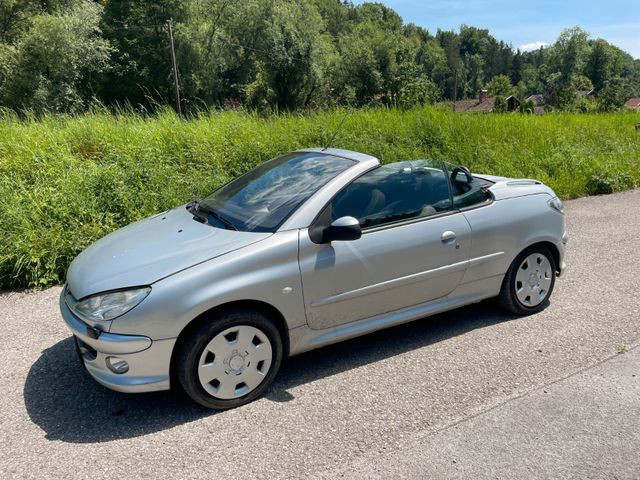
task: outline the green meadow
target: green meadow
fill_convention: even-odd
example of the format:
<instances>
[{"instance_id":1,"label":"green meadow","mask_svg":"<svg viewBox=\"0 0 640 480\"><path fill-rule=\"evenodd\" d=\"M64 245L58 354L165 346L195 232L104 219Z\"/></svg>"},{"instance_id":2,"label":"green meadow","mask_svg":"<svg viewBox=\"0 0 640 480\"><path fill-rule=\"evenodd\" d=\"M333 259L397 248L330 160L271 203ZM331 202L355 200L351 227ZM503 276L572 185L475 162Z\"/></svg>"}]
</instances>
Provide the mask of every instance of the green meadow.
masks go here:
<instances>
[{"instance_id":1,"label":"green meadow","mask_svg":"<svg viewBox=\"0 0 640 480\"><path fill-rule=\"evenodd\" d=\"M94 112L74 117L48 117L24 121L8 114L0 119L0 289L47 286L63 282L65 271L72 259L91 242L128 223L207 194L225 182L272 157L302 147L323 146L344 120L333 146L370 153L385 162L417 158L439 158L468 166L473 171L513 177L532 177L546 182L564 199L623 190L640 186L640 132L633 127L640 121L638 113L594 114L557 113L540 116L513 114L463 115L432 106L403 111L383 108L348 111L344 109L308 114L285 114L268 117L231 111L207 113L182 121L169 111L150 117L127 113Z\"/></svg>"}]
</instances>

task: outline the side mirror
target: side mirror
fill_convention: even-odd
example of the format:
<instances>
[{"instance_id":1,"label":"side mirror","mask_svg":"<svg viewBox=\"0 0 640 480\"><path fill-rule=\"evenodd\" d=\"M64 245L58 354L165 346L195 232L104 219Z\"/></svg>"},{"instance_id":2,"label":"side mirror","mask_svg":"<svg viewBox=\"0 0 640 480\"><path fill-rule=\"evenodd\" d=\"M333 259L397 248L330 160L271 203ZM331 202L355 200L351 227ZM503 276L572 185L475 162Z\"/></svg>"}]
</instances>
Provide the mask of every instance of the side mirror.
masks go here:
<instances>
[{"instance_id":1,"label":"side mirror","mask_svg":"<svg viewBox=\"0 0 640 480\"><path fill-rule=\"evenodd\" d=\"M362 233L359 221L355 217L346 216L337 219L328 226L310 231L311 240L315 243L329 243L333 241L349 241L361 238Z\"/></svg>"}]
</instances>

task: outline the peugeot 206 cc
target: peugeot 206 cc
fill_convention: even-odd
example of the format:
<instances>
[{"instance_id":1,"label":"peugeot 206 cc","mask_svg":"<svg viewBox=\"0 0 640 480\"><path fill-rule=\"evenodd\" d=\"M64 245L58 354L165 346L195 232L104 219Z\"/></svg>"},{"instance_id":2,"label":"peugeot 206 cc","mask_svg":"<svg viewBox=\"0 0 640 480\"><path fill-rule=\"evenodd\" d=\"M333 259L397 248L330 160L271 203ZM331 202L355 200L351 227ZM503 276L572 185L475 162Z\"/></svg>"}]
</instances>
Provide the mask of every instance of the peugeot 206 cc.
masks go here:
<instances>
[{"instance_id":1,"label":"peugeot 206 cc","mask_svg":"<svg viewBox=\"0 0 640 480\"><path fill-rule=\"evenodd\" d=\"M93 378L106 387L123 392L148 392L180 386L193 400L209 408L224 409L247 403L261 395L272 381L285 357L496 296L502 306L518 316L538 312L546 306L561 272L567 238L562 204L551 189L538 181L473 174L466 168L435 160L405 161L383 165L371 155L335 149L304 149L272 159L218 189L209 196L131 224L100 239L77 256L70 266L60 301L61 314L74 335L79 356Z\"/></svg>"}]
</instances>

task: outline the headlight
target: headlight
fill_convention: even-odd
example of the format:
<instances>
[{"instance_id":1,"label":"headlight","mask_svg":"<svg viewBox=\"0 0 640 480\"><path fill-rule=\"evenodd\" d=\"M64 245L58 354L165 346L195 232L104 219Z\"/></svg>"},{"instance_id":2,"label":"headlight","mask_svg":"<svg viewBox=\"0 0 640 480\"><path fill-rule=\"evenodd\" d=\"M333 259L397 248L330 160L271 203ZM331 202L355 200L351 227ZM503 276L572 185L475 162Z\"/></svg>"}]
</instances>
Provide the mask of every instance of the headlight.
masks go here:
<instances>
[{"instance_id":1,"label":"headlight","mask_svg":"<svg viewBox=\"0 0 640 480\"><path fill-rule=\"evenodd\" d=\"M79 316L95 321L106 321L111 320L125 314L145 299L151 290L150 286L125 290L108 292L91 296L79 301L77 301L69 295L66 296L67 304L71 310Z\"/></svg>"},{"instance_id":2,"label":"headlight","mask_svg":"<svg viewBox=\"0 0 640 480\"><path fill-rule=\"evenodd\" d=\"M548 201L548 205L557 211L563 214L564 212L564 206L562 202L558 197L554 197Z\"/></svg>"}]
</instances>

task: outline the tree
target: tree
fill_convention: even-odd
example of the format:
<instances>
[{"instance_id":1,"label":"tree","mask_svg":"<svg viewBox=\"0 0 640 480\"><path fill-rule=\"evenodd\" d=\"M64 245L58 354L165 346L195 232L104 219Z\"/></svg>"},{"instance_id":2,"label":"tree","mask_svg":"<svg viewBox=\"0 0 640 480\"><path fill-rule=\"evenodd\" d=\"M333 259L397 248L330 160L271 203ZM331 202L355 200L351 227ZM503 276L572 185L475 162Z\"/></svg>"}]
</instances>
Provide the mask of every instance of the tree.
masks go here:
<instances>
[{"instance_id":1,"label":"tree","mask_svg":"<svg viewBox=\"0 0 640 480\"><path fill-rule=\"evenodd\" d=\"M566 85L570 83L574 77L582 73L588 57L590 48L588 44L588 40L589 34L578 27L570 28L562 31L558 39L550 49L550 54L548 62L552 71L560 73L560 80L562 85Z\"/></svg>"},{"instance_id":2,"label":"tree","mask_svg":"<svg viewBox=\"0 0 640 480\"><path fill-rule=\"evenodd\" d=\"M554 89L548 97L547 104L560 110L572 110L575 106L577 99L577 91L570 85L560 85Z\"/></svg>"},{"instance_id":3,"label":"tree","mask_svg":"<svg viewBox=\"0 0 640 480\"><path fill-rule=\"evenodd\" d=\"M463 80L466 76L466 72L464 68L464 64L460 56L460 38L455 32L438 30L436 37L440 43L446 58L448 69L450 73L444 83L443 90L446 98L452 99L456 99L461 97L464 90Z\"/></svg>"},{"instance_id":4,"label":"tree","mask_svg":"<svg viewBox=\"0 0 640 480\"><path fill-rule=\"evenodd\" d=\"M506 75L498 75L491 80L486 86L486 88L491 96L508 97L514 93L514 88L509 77Z\"/></svg>"},{"instance_id":5,"label":"tree","mask_svg":"<svg viewBox=\"0 0 640 480\"><path fill-rule=\"evenodd\" d=\"M444 91L448 80L451 74L445 52L440 43L436 38L429 38L419 46L416 52L416 62L424 74L428 76L437 86L440 91Z\"/></svg>"},{"instance_id":6,"label":"tree","mask_svg":"<svg viewBox=\"0 0 640 480\"><path fill-rule=\"evenodd\" d=\"M380 28L388 31L399 32L402 30L403 22L402 18L395 11L381 3L375 2L370 3L364 3L356 7L355 11L357 20L362 23L371 23L376 25Z\"/></svg>"},{"instance_id":7,"label":"tree","mask_svg":"<svg viewBox=\"0 0 640 480\"><path fill-rule=\"evenodd\" d=\"M13 48L4 48L0 55L5 57L5 67L0 75L4 77L0 82L0 100L2 104L18 110L27 109L36 113L53 112L77 113L84 109L93 93L91 84L92 76L107 69L111 47L100 35L99 24L102 7L88 0L79 0L77 4L63 15L41 14L32 18L30 28L18 38Z\"/></svg>"},{"instance_id":8,"label":"tree","mask_svg":"<svg viewBox=\"0 0 640 480\"><path fill-rule=\"evenodd\" d=\"M520 98L525 98L531 95L543 93L545 89L544 83L541 78L541 74L540 69L529 63L527 63L522 67L520 75L521 79L517 86L518 94Z\"/></svg>"},{"instance_id":9,"label":"tree","mask_svg":"<svg viewBox=\"0 0 640 480\"><path fill-rule=\"evenodd\" d=\"M602 39L598 39L593 42L590 56L585 69L585 73L592 81L596 91L602 90L609 81L615 78L624 78L628 80L632 89L634 84L638 87L640 83L640 69L638 69L639 61L633 59L630 55Z\"/></svg>"},{"instance_id":10,"label":"tree","mask_svg":"<svg viewBox=\"0 0 640 480\"><path fill-rule=\"evenodd\" d=\"M265 55L260 46L261 31L266 22L267 8L264 0L247 0L240 3L235 0L190 0L184 3L184 19L176 23L175 34L183 101L187 111L209 106L221 107L227 102L243 102L255 108L270 108L273 103L272 92L267 85L261 56Z\"/></svg>"},{"instance_id":11,"label":"tree","mask_svg":"<svg viewBox=\"0 0 640 480\"><path fill-rule=\"evenodd\" d=\"M598 39L593 44L590 56L587 63L586 71L594 86L597 90L601 90L612 75L611 68L613 51L605 40Z\"/></svg>"},{"instance_id":12,"label":"tree","mask_svg":"<svg viewBox=\"0 0 640 480\"><path fill-rule=\"evenodd\" d=\"M583 75L578 75L573 78L572 82L572 86L575 90L579 91L588 92L593 90L594 86L589 78Z\"/></svg>"},{"instance_id":13,"label":"tree","mask_svg":"<svg viewBox=\"0 0 640 480\"><path fill-rule=\"evenodd\" d=\"M606 82L599 95L601 103L602 109L606 111L612 111L617 110L622 107L632 94L632 90L629 82L622 78L617 77L611 79Z\"/></svg>"},{"instance_id":14,"label":"tree","mask_svg":"<svg viewBox=\"0 0 640 480\"><path fill-rule=\"evenodd\" d=\"M500 43L493 37L489 36L487 39L487 45L485 55L485 82L497 75L504 74L509 74L512 68L513 52L510 46L501 41Z\"/></svg>"},{"instance_id":15,"label":"tree","mask_svg":"<svg viewBox=\"0 0 640 480\"><path fill-rule=\"evenodd\" d=\"M466 53L463 58L464 70L466 74L466 78L464 80L464 88L465 96L472 97L476 96L481 89L483 84L484 72L484 61L482 57L479 53L473 54Z\"/></svg>"},{"instance_id":16,"label":"tree","mask_svg":"<svg viewBox=\"0 0 640 480\"><path fill-rule=\"evenodd\" d=\"M371 25L359 25L349 34L339 36L338 49L340 53L340 65L334 83L336 94L341 98L343 102L350 103L354 102L362 104L383 90L383 79L380 71L373 38L380 35L379 29Z\"/></svg>"},{"instance_id":17,"label":"tree","mask_svg":"<svg viewBox=\"0 0 640 480\"><path fill-rule=\"evenodd\" d=\"M522 79L523 57L520 51L521 50L517 50L515 55L514 55L512 63L512 67L510 75L511 81L512 79L513 84L517 85Z\"/></svg>"},{"instance_id":18,"label":"tree","mask_svg":"<svg viewBox=\"0 0 640 480\"><path fill-rule=\"evenodd\" d=\"M274 0L267 5L264 22L259 31L259 48L269 54L260 56L263 73L262 77L274 94L274 107L280 110L291 110L308 104L315 91L320 87L324 74L320 57L326 50L317 25L321 25L321 19L315 8L305 0L294 3L284 0Z\"/></svg>"},{"instance_id":19,"label":"tree","mask_svg":"<svg viewBox=\"0 0 640 480\"><path fill-rule=\"evenodd\" d=\"M348 32L352 27L352 23L349 18L354 6L345 4L337 0L314 0L314 3L323 21L324 28L322 33L328 33L335 38L339 36L340 34Z\"/></svg>"},{"instance_id":20,"label":"tree","mask_svg":"<svg viewBox=\"0 0 640 480\"><path fill-rule=\"evenodd\" d=\"M108 103L115 103L123 100L134 105L151 106L155 103L166 104L170 103L173 96L170 59L166 27L166 21L172 19L178 23L184 20L186 13L186 4L178 0L160 0L153 2L142 0L110 0L105 3L104 15L101 23L105 36L116 49L112 58L112 66L101 79L100 97Z\"/></svg>"},{"instance_id":21,"label":"tree","mask_svg":"<svg viewBox=\"0 0 640 480\"><path fill-rule=\"evenodd\" d=\"M404 108L410 108L417 105L431 104L439 100L441 93L437 86L433 81L424 74L421 74L415 77L412 77L401 86L397 96L397 105Z\"/></svg>"},{"instance_id":22,"label":"tree","mask_svg":"<svg viewBox=\"0 0 640 480\"><path fill-rule=\"evenodd\" d=\"M29 28L33 16L41 13L41 3L37 0L0 0L0 41L7 43L14 41L20 34Z\"/></svg>"},{"instance_id":23,"label":"tree","mask_svg":"<svg viewBox=\"0 0 640 480\"><path fill-rule=\"evenodd\" d=\"M555 108L589 111L600 107L598 100L577 100L576 92L595 88L597 95L605 90L606 109L616 109L624 92L640 94L640 61L602 39L590 40L589 35L578 27L563 31L553 45L530 52L514 51L511 46L493 37L488 30L462 24L458 31L438 31L434 36L420 26L405 23L395 11L379 2L354 2L347 0L13 0L0 0L0 106L44 112L82 112L93 97L108 105L129 104L151 111L172 102L174 94L166 21L172 18L183 111L194 112L202 108L218 108L231 104L264 111L321 108L337 104L363 105L373 101L405 107L441 99L475 98L482 87L487 85L493 96L516 94L522 99L532 94L545 94Z\"/></svg>"},{"instance_id":24,"label":"tree","mask_svg":"<svg viewBox=\"0 0 640 480\"><path fill-rule=\"evenodd\" d=\"M394 103L403 88L409 83L416 81L420 74L420 68L416 68L415 61L417 51L411 41L398 32L380 28L377 23L368 22L359 24L349 35L341 36L339 46L341 70L336 90L346 99L351 95L350 101L354 101L359 104L366 104L376 97L383 98L389 103ZM424 78L418 82L424 84Z\"/></svg>"}]
</instances>

